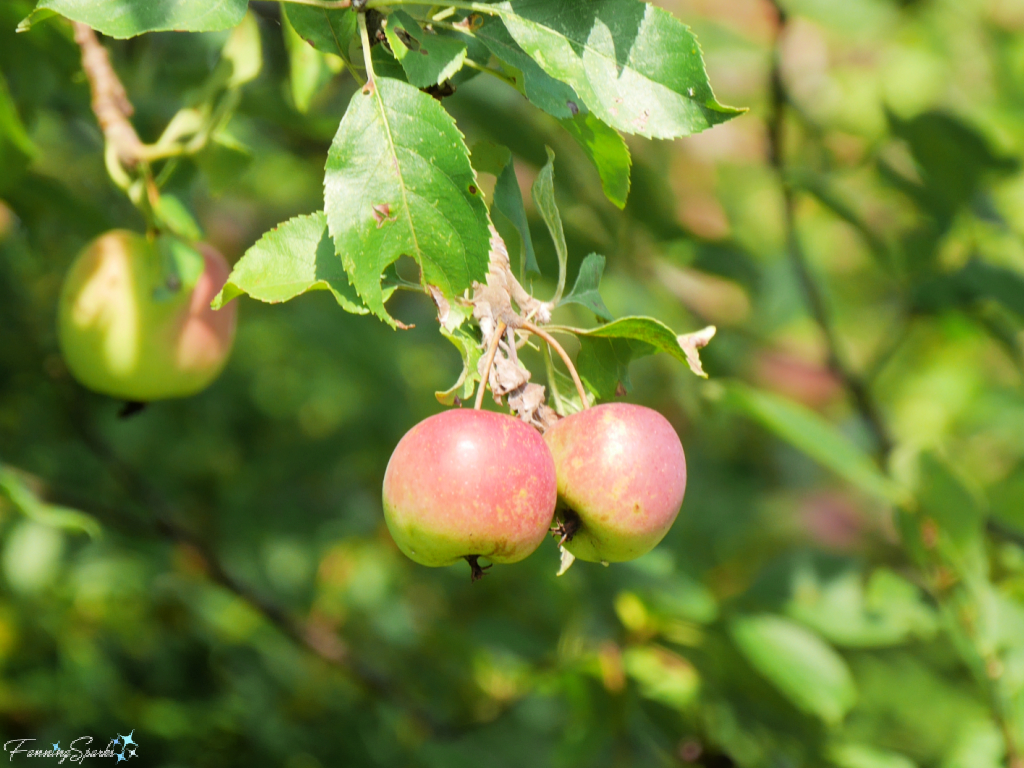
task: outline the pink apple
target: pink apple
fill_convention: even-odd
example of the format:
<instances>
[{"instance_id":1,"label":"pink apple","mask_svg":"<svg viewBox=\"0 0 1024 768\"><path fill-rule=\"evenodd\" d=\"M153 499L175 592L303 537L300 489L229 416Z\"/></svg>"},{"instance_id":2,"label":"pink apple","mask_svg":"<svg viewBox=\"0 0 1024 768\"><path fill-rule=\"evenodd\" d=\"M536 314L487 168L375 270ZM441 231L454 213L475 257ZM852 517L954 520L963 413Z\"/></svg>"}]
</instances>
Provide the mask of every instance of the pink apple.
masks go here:
<instances>
[{"instance_id":1,"label":"pink apple","mask_svg":"<svg viewBox=\"0 0 1024 768\"><path fill-rule=\"evenodd\" d=\"M397 546L411 559L425 566L447 566L466 558L474 568L475 579L481 572L475 564L478 556L499 563L513 563L528 557L544 539L552 523L556 501L555 466L547 446L536 429L511 416L487 411L454 409L429 417L412 428L400 441L390 459L383 483L383 503L386 523Z\"/></svg>"},{"instance_id":2,"label":"pink apple","mask_svg":"<svg viewBox=\"0 0 1024 768\"><path fill-rule=\"evenodd\" d=\"M581 560L611 562L631 560L648 552L661 541L672 525L682 504L686 483L686 468L684 452L678 436L668 421L657 411L637 405L615 403L597 406L562 419L545 433L544 438L554 458L558 485L560 528L565 537L565 548Z\"/></svg>"},{"instance_id":3,"label":"pink apple","mask_svg":"<svg viewBox=\"0 0 1024 768\"><path fill-rule=\"evenodd\" d=\"M203 256L204 268L191 291L167 286L159 252L150 240L131 231L115 230L98 237L79 254L65 278L59 303L58 322L59 343L69 370L83 385L98 392L131 401L146 401L192 395L204 389L220 374L232 347L237 310L232 304L216 312L209 305L226 280L230 270L224 259L213 247L203 244L195 246Z\"/></svg>"}]
</instances>

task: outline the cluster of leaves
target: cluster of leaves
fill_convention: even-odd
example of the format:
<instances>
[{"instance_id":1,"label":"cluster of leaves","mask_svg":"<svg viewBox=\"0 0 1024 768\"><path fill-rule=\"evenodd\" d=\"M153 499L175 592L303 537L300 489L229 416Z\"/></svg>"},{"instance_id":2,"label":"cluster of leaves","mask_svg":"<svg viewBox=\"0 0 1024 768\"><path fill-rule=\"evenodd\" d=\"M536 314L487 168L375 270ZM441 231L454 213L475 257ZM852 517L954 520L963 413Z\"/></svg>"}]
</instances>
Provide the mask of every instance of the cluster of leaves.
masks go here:
<instances>
[{"instance_id":1,"label":"cluster of leaves","mask_svg":"<svg viewBox=\"0 0 1024 768\"><path fill-rule=\"evenodd\" d=\"M442 102L469 138L468 164L521 268L579 276L559 310L567 328L605 320L581 335L577 361L629 358L631 337L587 348L618 315L656 314L673 327L720 326L704 361L714 380L698 383L669 358L636 362L634 397L667 413L683 434L691 476L682 516L660 549L630 565L553 574L554 550L471 588L462 574L416 567L397 555L382 528L377 492L389 452L409 425L437 409L432 393L457 377L428 301L402 291L401 263L365 284L414 329L400 334L333 307L326 295L281 306L245 305L234 360L206 394L118 421L117 406L76 389L56 358L52 319L61 275L77 249L101 230L143 222L107 178L75 47L62 23L37 10L27 35L12 32L32 3L0 4L0 273L0 728L5 738L103 737L134 728L143 758L169 765L649 765L994 768L1019 762L1024 734L1024 516L1024 403L1022 367L1021 27L1002 3L792 3L780 70L787 89L782 169L761 154L760 122L744 118L711 132L708 144L631 142L629 201L620 212L605 164L565 127L570 115L540 111L489 74L465 82L474 62L520 82L534 104L545 98L525 43L499 14L523 59L473 53L469 34L430 24L417 8L371 50L378 83L413 79L396 53L437 36L466 44L456 94ZM158 137L180 106L210 115L231 89L202 87L230 39L238 68L258 50L263 67L238 94L234 118L210 123L208 142L158 181L226 252L236 256L274 223L286 220L303 277L255 297L279 302L321 283L359 312L371 310L335 249L329 205L322 209L324 164L340 121L368 101L352 12L344 57L303 43L299 7L183 2L143 3L145 13L108 15L118 23L181 29L196 6L255 35L151 35L109 48L136 104L140 133ZM725 3L694 17L714 70L729 74L730 97L768 118L772 28L732 16ZM250 595L223 587L205 554L150 522L165 513L205 537L227 571L299 617L326 656L345 642L341 668L291 642ZM831 326L823 333L804 310L793 251L819 286ZM855 373L884 431L879 436L828 360ZM587 373L589 387L614 389L625 375L609 361ZM386 231L399 208L361 212L369 238ZM578 80L565 80L595 118L607 121ZM94 3L51 0L43 6L70 16ZM799 54L823 46L836 52L825 69ZM457 327L449 334L475 349L472 329ZM524 17L559 3L518 3ZM783 189L790 194L795 231L787 230Z\"/></svg>"}]
</instances>

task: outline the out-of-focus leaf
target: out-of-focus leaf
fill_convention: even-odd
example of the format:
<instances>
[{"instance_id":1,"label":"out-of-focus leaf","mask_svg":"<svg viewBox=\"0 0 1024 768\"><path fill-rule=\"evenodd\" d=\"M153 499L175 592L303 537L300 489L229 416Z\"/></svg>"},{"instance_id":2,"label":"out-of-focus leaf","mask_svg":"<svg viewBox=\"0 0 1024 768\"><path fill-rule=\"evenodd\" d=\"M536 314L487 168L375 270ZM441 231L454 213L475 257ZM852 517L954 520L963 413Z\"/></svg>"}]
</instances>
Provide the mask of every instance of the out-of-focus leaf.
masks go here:
<instances>
[{"instance_id":1,"label":"out-of-focus leaf","mask_svg":"<svg viewBox=\"0 0 1024 768\"><path fill-rule=\"evenodd\" d=\"M595 313L599 318L611 321L613 317L605 305L599 291L600 284L605 265L605 257L593 252L586 257L580 267L574 287L561 301L559 305L572 304L579 304L586 307Z\"/></svg>"},{"instance_id":2,"label":"out-of-focus leaf","mask_svg":"<svg viewBox=\"0 0 1024 768\"><path fill-rule=\"evenodd\" d=\"M383 270L403 255L410 255L419 264L424 284L436 285L449 300L459 295L486 274L489 249L489 224L487 212L463 139L450 116L434 98L405 83L378 76L374 87L355 93L328 154L325 179L325 204L328 223L337 251L356 290L370 310L391 325L396 324L384 308L380 281Z\"/></svg>"},{"instance_id":3,"label":"out-of-focus leaf","mask_svg":"<svg viewBox=\"0 0 1024 768\"><path fill-rule=\"evenodd\" d=\"M856 701L857 693L853 677L843 658L815 634L785 619L770 615L736 617L729 624L730 633L736 645L752 667L767 679L799 709L817 717L827 724L834 725L840 723Z\"/></svg>"},{"instance_id":4,"label":"out-of-focus leaf","mask_svg":"<svg viewBox=\"0 0 1024 768\"><path fill-rule=\"evenodd\" d=\"M45 11L55 12L72 20L82 22L109 36L123 39L154 31L212 31L228 29L239 24L245 15L247 4L246 0L41 0L36 9L18 28L27 29Z\"/></svg>"},{"instance_id":5,"label":"out-of-focus leaf","mask_svg":"<svg viewBox=\"0 0 1024 768\"><path fill-rule=\"evenodd\" d=\"M255 79L262 68L262 46L258 24L253 13L247 13L239 24L232 32L222 51L222 60L231 65L231 72L226 85L230 88L237 88Z\"/></svg>"},{"instance_id":6,"label":"out-of-focus leaf","mask_svg":"<svg viewBox=\"0 0 1024 768\"><path fill-rule=\"evenodd\" d=\"M351 61L350 54L351 45L358 37L357 14L350 9L327 9L286 2L282 4L288 20L298 35L320 52L336 55L347 61Z\"/></svg>"},{"instance_id":7,"label":"out-of-focus leaf","mask_svg":"<svg viewBox=\"0 0 1024 768\"><path fill-rule=\"evenodd\" d=\"M561 217L555 200L554 189L554 153L548 146L547 151L547 162L538 175L533 185L531 192L536 208L544 221L555 245L559 268L559 273L554 301L556 304L560 300L565 286L568 251Z\"/></svg>"},{"instance_id":8,"label":"out-of-focus leaf","mask_svg":"<svg viewBox=\"0 0 1024 768\"><path fill-rule=\"evenodd\" d=\"M18 592L29 594L38 592L50 584L56 577L64 547L63 537L58 528L28 520L21 522L7 535L3 550L2 563L3 574L7 582Z\"/></svg>"},{"instance_id":9,"label":"out-of-focus leaf","mask_svg":"<svg viewBox=\"0 0 1024 768\"><path fill-rule=\"evenodd\" d=\"M200 168L212 194L218 196L232 189L240 177L251 165L253 158L251 151L243 144L236 139L226 130L222 130L194 158L196 163Z\"/></svg>"},{"instance_id":10,"label":"out-of-focus leaf","mask_svg":"<svg viewBox=\"0 0 1024 768\"><path fill-rule=\"evenodd\" d=\"M420 88L439 84L451 77L462 67L467 55L466 45L457 39L424 32L413 18L403 11L396 10L387 17L385 33L394 55L406 72L410 84Z\"/></svg>"},{"instance_id":11,"label":"out-of-focus leaf","mask_svg":"<svg viewBox=\"0 0 1024 768\"><path fill-rule=\"evenodd\" d=\"M643 696L672 708L681 710L686 708L695 701L700 688L700 679L696 670L688 661L662 648L655 646L632 646L623 651L623 665L627 674L637 682Z\"/></svg>"},{"instance_id":12,"label":"out-of-focus leaf","mask_svg":"<svg viewBox=\"0 0 1024 768\"><path fill-rule=\"evenodd\" d=\"M989 298L999 302L1008 310L1024 321L1024 276L1020 272L991 264L974 257L958 274L959 280L971 291L976 298Z\"/></svg>"},{"instance_id":13,"label":"out-of-focus leaf","mask_svg":"<svg viewBox=\"0 0 1024 768\"><path fill-rule=\"evenodd\" d=\"M23 514L30 520L42 526L82 532L93 538L99 538L102 532L100 525L92 516L80 511L59 505L50 504L40 499L20 474L0 463L0 495L4 496Z\"/></svg>"},{"instance_id":14,"label":"out-of-focus leaf","mask_svg":"<svg viewBox=\"0 0 1024 768\"><path fill-rule=\"evenodd\" d=\"M293 102L297 110L302 113L308 112L312 100L330 80L335 73L329 64L325 54L308 44L295 30L285 12L282 16L282 30L289 57L289 80Z\"/></svg>"},{"instance_id":15,"label":"out-of-focus leaf","mask_svg":"<svg viewBox=\"0 0 1024 768\"><path fill-rule=\"evenodd\" d=\"M886 568L876 569L867 580L857 570L845 569L833 578L827 578L806 564L794 571L791 598L785 608L787 615L813 629L831 642L839 646L867 648L893 646L919 638L932 636L938 627L938 621L933 609L924 602L918 588Z\"/></svg>"},{"instance_id":16,"label":"out-of-focus leaf","mask_svg":"<svg viewBox=\"0 0 1024 768\"><path fill-rule=\"evenodd\" d=\"M986 515L981 499L967 488L955 472L934 454L926 453L920 456L917 497L923 510L949 538L952 545L962 554L979 545L983 534Z\"/></svg>"},{"instance_id":17,"label":"out-of-focus leaf","mask_svg":"<svg viewBox=\"0 0 1024 768\"><path fill-rule=\"evenodd\" d=\"M0 191L14 184L20 179L30 160L36 156L38 151L25 129L9 91L6 80L0 71L0 170Z\"/></svg>"},{"instance_id":18,"label":"out-of-focus leaf","mask_svg":"<svg viewBox=\"0 0 1024 768\"><path fill-rule=\"evenodd\" d=\"M582 5L566 0L515 0L494 5L511 36L551 77L569 84L601 121L620 130L649 137L670 138L694 134L744 112L718 103L708 82L699 45L687 27L668 12L639 0L596 0Z\"/></svg>"},{"instance_id":19,"label":"out-of-focus leaf","mask_svg":"<svg viewBox=\"0 0 1024 768\"><path fill-rule=\"evenodd\" d=\"M164 193L160 195L154 208L154 216L170 231L186 240L195 241L202 239L202 232L197 222L181 200L171 194Z\"/></svg>"},{"instance_id":20,"label":"out-of-focus leaf","mask_svg":"<svg viewBox=\"0 0 1024 768\"><path fill-rule=\"evenodd\" d=\"M476 171L490 173L497 178L493 196L493 208L507 219L515 229L519 236L521 250L520 257L526 273L539 275L540 271L536 257L521 191L515 172L512 154L508 148L488 142L478 142L472 147L471 160Z\"/></svg>"},{"instance_id":21,"label":"out-of-focus leaf","mask_svg":"<svg viewBox=\"0 0 1024 768\"><path fill-rule=\"evenodd\" d=\"M884 751L865 744L847 743L830 745L827 753L830 761L838 768L915 768L915 763L903 755L893 752Z\"/></svg>"},{"instance_id":22,"label":"out-of-focus leaf","mask_svg":"<svg viewBox=\"0 0 1024 768\"><path fill-rule=\"evenodd\" d=\"M591 113L580 113L571 118L562 120L562 125L573 138L578 142L597 169L602 182L602 188L607 198L620 209L625 207L630 188L631 157L628 147L617 131L604 123Z\"/></svg>"},{"instance_id":23,"label":"out-of-focus leaf","mask_svg":"<svg viewBox=\"0 0 1024 768\"><path fill-rule=\"evenodd\" d=\"M753 419L864 492L888 502L899 504L907 502L908 494L897 483L880 471L868 455L837 430L834 426L812 410L780 396L752 388L738 382L730 382L725 389L724 403L729 407Z\"/></svg>"},{"instance_id":24,"label":"out-of-focus leaf","mask_svg":"<svg viewBox=\"0 0 1024 768\"><path fill-rule=\"evenodd\" d=\"M258 300L270 303L284 302L312 290L329 290L343 309L356 314L364 314L369 311L359 299L350 283L327 230L326 216L322 211L313 214L295 217L264 234L243 256L235 265L225 285L213 301L213 308L219 308L236 297L244 293ZM393 289L386 291L385 301Z\"/></svg>"},{"instance_id":25,"label":"out-of-focus leaf","mask_svg":"<svg viewBox=\"0 0 1024 768\"><path fill-rule=\"evenodd\" d=\"M514 40L500 18L488 18L474 34L497 58L519 72L516 85L533 104L554 117L561 119L569 119L585 108L574 90L567 84L548 75Z\"/></svg>"}]
</instances>

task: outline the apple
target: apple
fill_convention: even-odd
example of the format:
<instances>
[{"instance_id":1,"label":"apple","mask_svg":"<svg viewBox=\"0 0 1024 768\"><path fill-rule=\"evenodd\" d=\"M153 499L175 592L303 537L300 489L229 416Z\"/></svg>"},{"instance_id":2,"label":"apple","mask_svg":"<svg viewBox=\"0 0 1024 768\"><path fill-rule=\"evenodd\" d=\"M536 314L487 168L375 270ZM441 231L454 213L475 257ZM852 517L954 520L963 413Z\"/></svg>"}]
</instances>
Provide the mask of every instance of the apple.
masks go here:
<instances>
[{"instance_id":1,"label":"apple","mask_svg":"<svg viewBox=\"0 0 1024 768\"><path fill-rule=\"evenodd\" d=\"M515 417L488 411L452 409L427 418L406 433L396 447L386 469L383 486L383 504L386 524L398 548L415 562L427 566L447 566L466 558L472 567L474 580L483 575L476 558L485 557L494 563L514 563L528 557L546 537L552 523L557 498L555 464L540 432Z\"/></svg>"},{"instance_id":2,"label":"apple","mask_svg":"<svg viewBox=\"0 0 1024 768\"><path fill-rule=\"evenodd\" d=\"M209 307L231 271L223 257L210 245L196 244L204 264L190 291L167 280L159 248L146 237L123 229L104 233L84 248L72 265L63 283L58 310L58 341L67 366L76 379L91 390L137 403L192 395L206 388L221 372L232 346L236 321L236 309L232 304L216 312Z\"/></svg>"},{"instance_id":3,"label":"apple","mask_svg":"<svg viewBox=\"0 0 1024 768\"><path fill-rule=\"evenodd\" d=\"M633 404L613 403L593 407L560 420L543 435L556 465L560 522L556 532L561 534L565 548L578 559L595 562L617 562L631 560L648 552L660 542L672 525L682 504L686 483L685 455L679 437L669 422L657 411Z\"/></svg>"}]
</instances>

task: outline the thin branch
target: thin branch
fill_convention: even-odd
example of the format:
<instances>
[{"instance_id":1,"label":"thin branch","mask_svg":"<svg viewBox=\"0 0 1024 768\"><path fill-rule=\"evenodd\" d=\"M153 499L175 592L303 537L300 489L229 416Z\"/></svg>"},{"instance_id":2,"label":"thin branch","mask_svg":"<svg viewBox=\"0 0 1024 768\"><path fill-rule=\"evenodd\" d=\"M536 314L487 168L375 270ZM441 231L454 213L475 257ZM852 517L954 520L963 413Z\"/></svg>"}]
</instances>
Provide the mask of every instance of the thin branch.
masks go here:
<instances>
[{"instance_id":1,"label":"thin branch","mask_svg":"<svg viewBox=\"0 0 1024 768\"><path fill-rule=\"evenodd\" d=\"M874 436L877 448L877 457L884 462L892 451L893 443L880 412L863 379L851 368L844 356L823 294L814 277L799 242L796 230L796 197L794 189L787 179L783 145L784 139L785 115L788 98L782 72L779 43L787 25L787 13L775 0L771 0L778 14L778 30L773 55L773 64L770 75L771 111L768 123L768 149L769 161L779 176L783 191L787 255L801 286L807 306L825 338L827 350L827 364L832 373L840 379L849 393L857 410Z\"/></svg>"},{"instance_id":2,"label":"thin branch","mask_svg":"<svg viewBox=\"0 0 1024 768\"><path fill-rule=\"evenodd\" d=\"M136 165L144 155L144 146L129 119L134 111L123 86L111 64L106 50L99 41L94 31L87 25L80 22L73 22L74 38L82 52L82 66L89 83L92 97L91 105L108 146L114 150L119 161L130 168Z\"/></svg>"},{"instance_id":3,"label":"thin branch","mask_svg":"<svg viewBox=\"0 0 1024 768\"><path fill-rule=\"evenodd\" d=\"M506 323L499 321L488 349L479 389L477 393L474 405L474 410L480 410L482 406L484 396L488 383L492 366L497 349L506 328Z\"/></svg>"},{"instance_id":4,"label":"thin branch","mask_svg":"<svg viewBox=\"0 0 1024 768\"><path fill-rule=\"evenodd\" d=\"M572 378L582 402L582 407L585 409L591 407L584 387L576 369L565 350L553 336L542 329L531 323L523 321L519 327L537 336L543 340L556 351L566 366Z\"/></svg>"}]
</instances>

